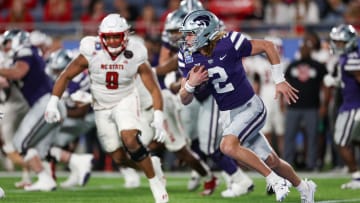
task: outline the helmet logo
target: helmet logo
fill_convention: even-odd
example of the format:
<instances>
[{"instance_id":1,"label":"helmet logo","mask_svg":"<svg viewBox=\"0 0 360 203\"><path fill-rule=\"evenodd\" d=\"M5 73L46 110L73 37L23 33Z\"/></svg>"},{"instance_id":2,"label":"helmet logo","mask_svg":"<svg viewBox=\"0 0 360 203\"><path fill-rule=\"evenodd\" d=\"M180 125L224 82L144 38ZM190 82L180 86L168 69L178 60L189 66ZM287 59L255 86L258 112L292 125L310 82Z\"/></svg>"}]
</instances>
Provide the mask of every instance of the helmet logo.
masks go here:
<instances>
[{"instance_id":1,"label":"helmet logo","mask_svg":"<svg viewBox=\"0 0 360 203\"><path fill-rule=\"evenodd\" d=\"M204 16L199 16L194 19L194 22L200 27L205 27L209 26L210 22L210 18L211 17L207 16L202 15Z\"/></svg>"}]
</instances>

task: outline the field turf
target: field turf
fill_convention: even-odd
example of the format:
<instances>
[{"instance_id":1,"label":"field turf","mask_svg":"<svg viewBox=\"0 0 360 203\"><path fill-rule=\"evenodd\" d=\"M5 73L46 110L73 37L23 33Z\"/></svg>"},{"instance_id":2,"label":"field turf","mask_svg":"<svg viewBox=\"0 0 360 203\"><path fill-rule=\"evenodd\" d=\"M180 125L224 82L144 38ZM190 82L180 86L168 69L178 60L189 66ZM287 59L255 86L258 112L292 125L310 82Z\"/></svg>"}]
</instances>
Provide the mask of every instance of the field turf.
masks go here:
<instances>
[{"instance_id":1,"label":"field turf","mask_svg":"<svg viewBox=\"0 0 360 203\"><path fill-rule=\"evenodd\" d=\"M86 186L69 189L63 189L59 187L54 192L26 192L20 189L15 189L13 185L15 181L19 180L19 174L15 175L10 173L0 172L0 186L6 191L6 198L0 199L0 203L94 203L152 203L154 202L146 180L143 176L141 187L136 189L125 189L123 186L123 179L120 174L112 173L94 173ZM188 177L188 173L167 173L167 187L170 198L170 202L175 203L259 203L276 202L274 196L268 196L265 192L265 179L254 173L249 173L255 182L255 190L249 194L240 197L227 199L222 198L220 194L225 188L224 182L219 173L218 175L220 182L219 186L213 195L203 197L199 195L201 188L194 192L188 192L186 188ZM344 175L316 173L310 174L299 174L303 177L309 177L317 183L318 187L316 195L316 202L323 203L352 202L360 202L360 190L341 190L340 185L348 180ZM291 188L291 192L284 202L288 203L293 202L300 202L299 194L295 188ZM66 172L58 177L58 182L65 179Z\"/></svg>"}]
</instances>

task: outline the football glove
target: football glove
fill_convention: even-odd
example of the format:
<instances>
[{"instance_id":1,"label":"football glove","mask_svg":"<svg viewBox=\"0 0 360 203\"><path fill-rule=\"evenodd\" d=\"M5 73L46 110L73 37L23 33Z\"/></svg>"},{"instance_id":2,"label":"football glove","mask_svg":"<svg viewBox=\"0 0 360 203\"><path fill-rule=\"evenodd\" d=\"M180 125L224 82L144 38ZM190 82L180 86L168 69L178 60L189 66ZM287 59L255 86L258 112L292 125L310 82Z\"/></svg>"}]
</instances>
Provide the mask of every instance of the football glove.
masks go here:
<instances>
[{"instance_id":1,"label":"football glove","mask_svg":"<svg viewBox=\"0 0 360 203\"><path fill-rule=\"evenodd\" d=\"M154 113L154 117L153 121L150 125L155 128L155 135L153 139L159 142L164 142L165 140L166 132L164 128L164 121L163 112L160 110L155 110Z\"/></svg>"},{"instance_id":2,"label":"football glove","mask_svg":"<svg viewBox=\"0 0 360 203\"><path fill-rule=\"evenodd\" d=\"M46 122L51 123L59 122L61 118L60 113L58 107L58 105L59 97L52 95L48 103L46 108L44 117L46 121Z\"/></svg>"}]
</instances>

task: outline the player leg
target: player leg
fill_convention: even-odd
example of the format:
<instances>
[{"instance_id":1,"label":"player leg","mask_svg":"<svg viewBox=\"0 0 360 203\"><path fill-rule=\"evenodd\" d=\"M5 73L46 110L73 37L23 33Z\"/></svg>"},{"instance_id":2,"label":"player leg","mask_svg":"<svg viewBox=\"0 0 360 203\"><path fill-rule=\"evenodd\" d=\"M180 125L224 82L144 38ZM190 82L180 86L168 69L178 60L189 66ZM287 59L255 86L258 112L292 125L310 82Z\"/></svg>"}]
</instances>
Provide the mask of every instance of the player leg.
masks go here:
<instances>
[{"instance_id":1,"label":"player leg","mask_svg":"<svg viewBox=\"0 0 360 203\"><path fill-rule=\"evenodd\" d=\"M211 157L214 162L224 171L224 177L227 182L227 189L221 193L223 197L235 197L240 195L245 194L252 190L253 186L253 181L238 167L236 162L232 159L222 153L219 148L220 143L221 139L221 128L219 122L219 112L218 107L215 102L212 96L208 96L206 99L202 100L199 110L199 115L201 115L201 119L198 119L197 123L198 127L199 142L200 148L204 153Z\"/></svg>"},{"instance_id":2,"label":"player leg","mask_svg":"<svg viewBox=\"0 0 360 203\"><path fill-rule=\"evenodd\" d=\"M360 109L356 109L358 110L345 111L339 114L336 120L335 126L334 141L338 149L340 155L348 168L348 170L351 175L351 180L347 183L341 185L341 189L360 189L360 172L358 169L356 161L356 157L355 155L353 141L358 141L360 140L355 140L360 132L360 121L355 119L356 114L360 114Z\"/></svg>"},{"instance_id":3,"label":"player leg","mask_svg":"<svg viewBox=\"0 0 360 203\"><path fill-rule=\"evenodd\" d=\"M54 139L51 147L49 152L51 157L52 157L58 162L68 164L70 171L70 175L65 181L60 184L61 187L66 188L76 186L84 186L88 181L90 177L91 173L93 154L77 154L63 149L71 142L72 142L79 136L87 132L91 127L88 122L86 122L82 119L66 118L64 121L59 133Z\"/></svg>"},{"instance_id":4,"label":"player leg","mask_svg":"<svg viewBox=\"0 0 360 203\"><path fill-rule=\"evenodd\" d=\"M3 103L1 108L1 112L4 113L5 117L2 121L1 125L1 135L3 143L3 147L2 148L6 155L8 159L10 159L13 164L23 167L22 174L22 179L14 184L18 188L22 188L26 185L31 185L30 170L26 167L22 156L16 151L12 141L15 133L21 122L21 121L28 111L29 110L29 106L23 97L19 89L12 83L11 88L9 96L7 102Z\"/></svg>"},{"instance_id":5,"label":"player leg","mask_svg":"<svg viewBox=\"0 0 360 203\"><path fill-rule=\"evenodd\" d=\"M168 195L166 191L165 186L155 174L151 159L148 151L141 142L139 138L140 121L139 116L140 109L138 104L139 104L137 93L136 92L133 94L128 96L121 101L112 109L111 114L111 119L116 123L117 129L124 147L130 156L133 161L135 161L139 168L143 170L145 174L149 181L152 192L156 202L168 202Z\"/></svg>"},{"instance_id":6,"label":"player leg","mask_svg":"<svg viewBox=\"0 0 360 203\"><path fill-rule=\"evenodd\" d=\"M27 186L23 189L30 191L38 190L43 191L48 191L52 190L56 187L56 183L52 178L50 174L47 173L42 164L41 159L45 158L50 147L50 142L47 142L60 130L60 123L52 124L46 123L43 117L45 108L50 97L50 94L46 94L37 101L29 111L23 119L18 129L15 134L13 142L17 151L24 155L24 160L27 165L38 174L38 181L30 186ZM66 111L65 107L63 103L59 103L59 109L62 116L65 117ZM40 145L41 142L45 143Z\"/></svg>"}]
</instances>

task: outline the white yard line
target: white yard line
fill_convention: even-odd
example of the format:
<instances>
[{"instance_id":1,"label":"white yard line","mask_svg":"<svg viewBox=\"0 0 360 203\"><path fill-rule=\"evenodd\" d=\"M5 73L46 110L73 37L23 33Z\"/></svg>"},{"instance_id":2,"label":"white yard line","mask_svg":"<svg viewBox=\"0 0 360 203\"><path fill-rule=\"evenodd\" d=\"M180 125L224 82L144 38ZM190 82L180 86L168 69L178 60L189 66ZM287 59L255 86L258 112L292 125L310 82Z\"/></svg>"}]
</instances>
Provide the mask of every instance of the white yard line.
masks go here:
<instances>
[{"instance_id":1,"label":"white yard line","mask_svg":"<svg viewBox=\"0 0 360 203\"><path fill-rule=\"evenodd\" d=\"M338 203L353 202L360 202L360 199L348 199L346 200L328 200L320 201L316 201L316 203Z\"/></svg>"}]
</instances>

